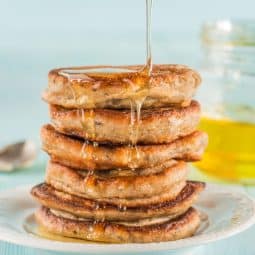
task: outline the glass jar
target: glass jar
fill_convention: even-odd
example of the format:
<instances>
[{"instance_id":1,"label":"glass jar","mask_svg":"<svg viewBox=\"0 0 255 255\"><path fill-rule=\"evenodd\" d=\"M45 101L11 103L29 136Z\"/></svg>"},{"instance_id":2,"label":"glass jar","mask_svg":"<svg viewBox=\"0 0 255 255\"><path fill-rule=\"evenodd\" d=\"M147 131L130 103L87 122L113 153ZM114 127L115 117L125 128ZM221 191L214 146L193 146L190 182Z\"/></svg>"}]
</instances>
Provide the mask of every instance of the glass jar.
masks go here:
<instances>
[{"instance_id":1,"label":"glass jar","mask_svg":"<svg viewBox=\"0 0 255 255\"><path fill-rule=\"evenodd\" d=\"M221 20L223 21L210 22L206 23L202 28L201 36L203 55L201 67L201 71L203 82L197 96L202 105L203 113L200 128L208 133L209 137L209 145L202 161L196 164L199 169L210 175L229 180L255 184L255 21Z\"/></svg>"}]
</instances>

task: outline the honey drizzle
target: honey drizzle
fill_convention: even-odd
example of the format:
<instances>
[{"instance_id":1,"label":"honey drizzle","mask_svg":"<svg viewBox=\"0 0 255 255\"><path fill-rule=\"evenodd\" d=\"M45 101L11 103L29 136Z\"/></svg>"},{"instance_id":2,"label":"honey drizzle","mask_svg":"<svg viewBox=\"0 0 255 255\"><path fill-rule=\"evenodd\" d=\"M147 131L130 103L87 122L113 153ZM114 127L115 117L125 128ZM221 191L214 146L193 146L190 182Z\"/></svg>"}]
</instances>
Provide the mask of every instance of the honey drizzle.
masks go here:
<instances>
[{"instance_id":1,"label":"honey drizzle","mask_svg":"<svg viewBox=\"0 0 255 255\"><path fill-rule=\"evenodd\" d=\"M72 86L73 86L73 83L82 81L85 82L90 82L94 80L90 77L84 74L82 78L81 78L80 74L70 72L70 70L68 70L64 69L59 71L59 74L67 78L68 80L68 88L70 89L71 93L72 96L74 101L76 101L76 95L74 90Z\"/></svg>"},{"instance_id":2,"label":"honey drizzle","mask_svg":"<svg viewBox=\"0 0 255 255\"><path fill-rule=\"evenodd\" d=\"M95 141L96 137L95 122L95 113L94 109L90 109L89 112L89 117L92 123L92 128L91 126L92 131L91 138L92 141ZM94 142L93 145L94 147Z\"/></svg>"},{"instance_id":3,"label":"honey drizzle","mask_svg":"<svg viewBox=\"0 0 255 255\"><path fill-rule=\"evenodd\" d=\"M87 145L89 144L89 140L92 140L93 142L93 147L97 147L98 145L99 144L95 141L93 140L96 138L95 123L95 114L93 109L91 109L88 111L82 108L83 109L77 109L78 117L78 118L80 121L81 126L86 133L85 134L85 140L83 143L81 150L81 154L84 159L87 159L87 152L86 154ZM90 137L89 134L88 134L90 131Z\"/></svg>"},{"instance_id":4,"label":"honey drizzle","mask_svg":"<svg viewBox=\"0 0 255 255\"><path fill-rule=\"evenodd\" d=\"M131 137L131 147L129 151L128 158L128 163L131 168L134 167L132 164L134 157L139 160L140 156L139 151L137 147L137 142L139 134L139 130L141 121L141 110L144 103L149 93L150 85L150 80L152 68L151 40L151 26L152 8L153 0L146 0L146 63L142 70L137 73L142 79L142 83L138 92L136 91L137 95L134 100L130 100L130 115Z\"/></svg>"},{"instance_id":5,"label":"honey drizzle","mask_svg":"<svg viewBox=\"0 0 255 255\"><path fill-rule=\"evenodd\" d=\"M87 150L87 144L88 146L89 142L88 140L85 140L82 146L81 151L81 155L84 160L86 159L87 161L87 153L86 148Z\"/></svg>"},{"instance_id":6,"label":"honey drizzle","mask_svg":"<svg viewBox=\"0 0 255 255\"><path fill-rule=\"evenodd\" d=\"M81 127L82 125L83 130L86 130L86 122L85 113L84 109L77 109L77 112L78 118L80 121ZM84 160L87 159L87 146L89 143L88 139L87 141L88 135L86 131L85 135L85 139L82 146L80 154L81 154L81 156Z\"/></svg>"},{"instance_id":7,"label":"honey drizzle","mask_svg":"<svg viewBox=\"0 0 255 255\"><path fill-rule=\"evenodd\" d=\"M151 26L152 8L153 0L146 0L146 65L144 69L144 70L148 77L150 77L152 69L152 61L151 44Z\"/></svg>"}]
</instances>

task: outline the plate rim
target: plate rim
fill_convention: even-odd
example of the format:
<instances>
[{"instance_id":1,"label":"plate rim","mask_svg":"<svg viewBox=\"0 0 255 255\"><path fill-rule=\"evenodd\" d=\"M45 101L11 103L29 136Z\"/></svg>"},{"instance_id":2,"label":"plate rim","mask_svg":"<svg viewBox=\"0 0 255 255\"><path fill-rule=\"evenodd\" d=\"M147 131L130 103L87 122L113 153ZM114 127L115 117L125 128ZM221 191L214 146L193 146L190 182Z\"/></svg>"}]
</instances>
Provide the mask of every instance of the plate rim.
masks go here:
<instances>
[{"instance_id":1,"label":"plate rim","mask_svg":"<svg viewBox=\"0 0 255 255\"><path fill-rule=\"evenodd\" d=\"M251 202L251 208L253 211L253 215L244 222L236 227L233 226L227 229L206 234L202 236L195 236L175 241L152 243L137 243L115 244L100 244L78 243L55 241L41 238L37 238L30 234L24 235L24 233L16 234L15 239L10 232L6 232L6 227L3 227L0 221L0 241L4 241L10 243L27 247L51 251L66 252L85 253L83 252L96 254L101 252L105 253L109 252L113 254L128 252L145 252L178 250L179 249L198 246L212 242L228 238L242 232L255 224L255 200L251 196L244 192L240 191L234 191L232 187L228 187L220 184L211 183L207 183L206 188L208 191L216 193L225 193L230 192ZM28 199L36 204L36 202L29 196L33 183L28 185L24 185L0 191L0 199L10 195L17 191L27 193Z\"/></svg>"}]
</instances>

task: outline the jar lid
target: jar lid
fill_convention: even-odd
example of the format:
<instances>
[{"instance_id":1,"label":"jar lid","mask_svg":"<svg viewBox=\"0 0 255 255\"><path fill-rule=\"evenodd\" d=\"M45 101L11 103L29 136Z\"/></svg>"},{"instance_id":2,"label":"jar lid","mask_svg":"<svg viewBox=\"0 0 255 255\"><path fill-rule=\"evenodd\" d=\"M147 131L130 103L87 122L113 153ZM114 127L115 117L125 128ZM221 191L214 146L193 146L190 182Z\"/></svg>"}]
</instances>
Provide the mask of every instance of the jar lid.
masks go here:
<instances>
[{"instance_id":1,"label":"jar lid","mask_svg":"<svg viewBox=\"0 0 255 255\"><path fill-rule=\"evenodd\" d=\"M219 20L207 22L203 25L201 33L202 43L205 45L212 47L255 47L255 20Z\"/></svg>"}]
</instances>

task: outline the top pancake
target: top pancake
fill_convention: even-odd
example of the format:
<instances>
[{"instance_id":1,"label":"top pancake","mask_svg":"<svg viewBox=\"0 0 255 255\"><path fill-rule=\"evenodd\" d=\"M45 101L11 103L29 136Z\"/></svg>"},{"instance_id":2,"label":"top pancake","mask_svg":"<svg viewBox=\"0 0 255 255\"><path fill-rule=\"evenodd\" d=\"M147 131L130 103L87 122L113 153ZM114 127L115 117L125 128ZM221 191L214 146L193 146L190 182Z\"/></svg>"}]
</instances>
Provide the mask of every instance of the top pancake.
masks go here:
<instances>
[{"instance_id":1,"label":"top pancake","mask_svg":"<svg viewBox=\"0 0 255 255\"><path fill-rule=\"evenodd\" d=\"M122 66L113 68L105 66L98 66L63 68L51 70L49 76L48 88L43 95L44 100L51 104L58 105L68 108L80 108L89 109L100 108L129 109L132 102L142 101L142 108L164 107L174 105L180 105L185 106L189 105L191 99L194 94L197 87L200 83L201 79L198 73L187 67L182 65L153 65L152 73L150 77L141 72L143 66L138 65L136 66ZM109 68L116 70L109 72Z\"/></svg>"}]
</instances>

